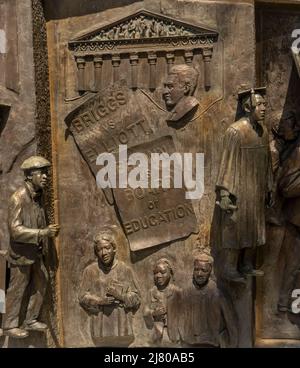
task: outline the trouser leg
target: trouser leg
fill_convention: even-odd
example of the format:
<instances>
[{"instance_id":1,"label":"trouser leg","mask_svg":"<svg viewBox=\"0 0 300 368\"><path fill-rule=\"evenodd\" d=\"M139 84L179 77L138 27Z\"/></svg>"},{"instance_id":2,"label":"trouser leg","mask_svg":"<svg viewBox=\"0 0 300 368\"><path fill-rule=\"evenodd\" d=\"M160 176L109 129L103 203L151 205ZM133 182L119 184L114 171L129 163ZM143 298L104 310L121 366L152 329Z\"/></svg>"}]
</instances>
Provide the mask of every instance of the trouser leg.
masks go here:
<instances>
[{"instance_id":1,"label":"trouser leg","mask_svg":"<svg viewBox=\"0 0 300 368\"><path fill-rule=\"evenodd\" d=\"M225 258L226 266L225 264L226 271L231 272L229 273L236 272L237 272L238 259L239 255L239 250L233 249L225 249Z\"/></svg>"},{"instance_id":2,"label":"trouser leg","mask_svg":"<svg viewBox=\"0 0 300 368\"><path fill-rule=\"evenodd\" d=\"M277 312L277 307L279 292L282 276L281 265L284 266L282 256L283 247L283 243L286 231L285 226L268 225L267 232L267 240L266 244L262 247L263 255L263 264L261 269L264 271L265 275L262 287L264 291L265 310L266 316L270 314L275 315Z\"/></svg>"},{"instance_id":3,"label":"trouser leg","mask_svg":"<svg viewBox=\"0 0 300 368\"><path fill-rule=\"evenodd\" d=\"M284 239L286 230L284 226L271 225L269 224L266 231L268 236L267 237L267 241L263 248L263 268L267 270L276 268L277 262L278 262L280 253Z\"/></svg>"},{"instance_id":4,"label":"trouser leg","mask_svg":"<svg viewBox=\"0 0 300 368\"><path fill-rule=\"evenodd\" d=\"M285 263L282 281L280 290L279 297L278 306L289 307L289 302L294 285L296 273L300 266L300 229L293 225L288 224L285 238L283 243L283 247Z\"/></svg>"},{"instance_id":5,"label":"trouser leg","mask_svg":"<svg viewBox=\"0 0 300 368\"><path fill-rule=\"evenodd\" d=\"M253 267L254 261L255 252L255 248L245 248L243 253L242 266L244 268L248 270L251 270L256 267Z\"/></svg>"},{"instance_id":6,"label":"trouser leg","mask_svg":"<svg viewBox=\"0 0 300 368\"><path fill-rule=\"evenodd\" d=\"M42 259L38 259L32 266L32 284L31 295L29 301L26 317L25 324L29 324L38 319L43 302L47 286L48 280L48 274Z\"/></svg>"},{"instance_id":7,"label":"trouser leg","mask_svg":"<svg viewBox=\"0 0 300 368\"><path fill-rule=\"evenodd\" d=\"M238 271L238 263L239 255L240 251L237 249L224 249L224 258L225 262L223 276L226 279L230 281L241 282L245 281L244 280L242 276Z\"/></svg>"},{"instance_id":8,"label":"trouser leg","mask_svg":"<svg viewBox=\"0 0 300 368\"><path fill-rule=\"evenodd\" d=\"M6 296L6 313L3 317L3 329L8 329L15 328L19 326L19 317L23 296L30 279L30 272L31 266L16 266L12 265L10 270L11 272L9 285Z\"/></svg>"}]
</instances>

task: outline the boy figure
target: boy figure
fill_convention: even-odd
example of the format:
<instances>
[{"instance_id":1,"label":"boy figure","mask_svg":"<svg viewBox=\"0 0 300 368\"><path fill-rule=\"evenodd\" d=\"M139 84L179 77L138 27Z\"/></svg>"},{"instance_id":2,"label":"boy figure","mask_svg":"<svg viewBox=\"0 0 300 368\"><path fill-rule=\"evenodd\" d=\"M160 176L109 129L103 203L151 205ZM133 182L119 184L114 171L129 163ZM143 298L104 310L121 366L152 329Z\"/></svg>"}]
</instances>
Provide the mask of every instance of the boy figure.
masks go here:
<instances>
[{"instance_id":1,"label":"boy figure","mask_svg":"<svg viewBox=\"0 0 300 368\"><path fill-rule=\"evenodd\" d=\"M206 346L213 347L236 347L238 339L235 319L231 307L227 302L218 288L215 282L211 277L213 266L213 258L204 251L194 257L194 265L192 285L183 291L182 304L182 311L180 327L180 333L183 345L191 347L202 347Z\"/></svg>"}]
</instances>

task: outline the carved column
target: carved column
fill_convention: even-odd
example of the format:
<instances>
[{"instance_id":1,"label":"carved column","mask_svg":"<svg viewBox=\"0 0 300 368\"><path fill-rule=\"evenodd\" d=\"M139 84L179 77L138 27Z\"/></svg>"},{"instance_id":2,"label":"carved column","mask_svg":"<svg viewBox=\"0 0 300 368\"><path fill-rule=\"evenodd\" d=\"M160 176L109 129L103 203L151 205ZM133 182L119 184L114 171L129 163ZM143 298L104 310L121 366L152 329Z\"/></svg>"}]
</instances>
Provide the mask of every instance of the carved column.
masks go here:
<instances>
[{"instance_id":1,"label":"carved column","mask_svg":"<svg viewBox=\"0 0 300 368\"><path fill-rule=\"evenodd\" d=\"M203 49L204 70L204 78L205 88L208 89L211 87L211 73L210 66L212 55L212 49L210 48L207 48Z\"/></svg>"},{"instance_id":2,"label":"carved column","mask_svg":"<svg viewBox=\"0 0 300 368\"><path fill-rule=\"evenodd\" d=\"M174 64L175 58L175 56L173 52L168 52L167 54L166 52L166 57L168 69L168 73Z\"/></svg>"},{"instance_id":3,"label":"carved column","mask_svg":"<svg viewBox=\"0 0 300 368\"><path fill-rule=\"evenodd\" d=\"M194 57L193 50L187 50L184 52L184 56L186 64L188 65L192 64L193 60L193 55Z\"/></svg>"},{"instance_id":4,"label":"carved column","mask_svg":"<svg viewBox=\"0 0 300 368\"><path fill-rule=\"evenodd\" d=\"M86 63L84 58L82 57L78 57L76 60L78 71L78 91L81 92L85 91L86 90L85 81L85 65Z\"/></svg>"},{"instance_id":5,"label":"carved column","mask_svg":"<svg viewBox=\"0 0 300 368\"><path fill-rule=\"evenodd\" d=\"M150 73L149 88L150 90L154 90L156 87L156 69L157 57L156 53L152 52L148 54L148 61L150 65Z\"/></svg>"},{"instance_id":6,"label":"carved column","mask_svg":"<svg viewBox=\"0 0 300 368\"><path fill-rule=\"evenodd\" d=\"M103 60L101 56L97 56L95 57L94 58L94 82L95 80L94 87L97 92L98 91L101 89L102 70L102 68Z\"/></svg>"},{"instance_id":7,"label":"carved column","mask_svg":"<svg viewBox=\"0 0 300 368\"><path fill-rule=\"evenodd\" d=\"M119 79L119 70L121 59L119 54L116 54L112 56L113 75L113 82L117 82Z\"/></svg>"},{"instance_id":8,"label":"carved column","mask_svg":"<svg viewBox=\"0 0 300 368\"><path fill-rule=\"evenodd\" d=\"M137 53L134 53L130 54L131 74L131 87L132 89L136 89L138 86L138 60L139 58Z\"/></svg>"},{"instance_id":9,"label":"carved column","mask_svg":"<svg viewBox=\"0 0 300 368\"><path fill-rule=\"evenodd\" d=\"M19 66L17 61L18 55L18 37L22 37L19 33L18 27L17 12L17 4L16 0L6 1L3 5L7 8L7 13L5 16L5 10L3 13L3 7L1 10L3 18L1 19L1 23L7 17L8 22L6 27L7 47L6 56L4 60L5 66L5 73L3 74L3 78L5 75L5 83L7 88L19 93L20 89L20 83ZM3 72L1 69L1 75Z\"/></svg>"}]
</instances>

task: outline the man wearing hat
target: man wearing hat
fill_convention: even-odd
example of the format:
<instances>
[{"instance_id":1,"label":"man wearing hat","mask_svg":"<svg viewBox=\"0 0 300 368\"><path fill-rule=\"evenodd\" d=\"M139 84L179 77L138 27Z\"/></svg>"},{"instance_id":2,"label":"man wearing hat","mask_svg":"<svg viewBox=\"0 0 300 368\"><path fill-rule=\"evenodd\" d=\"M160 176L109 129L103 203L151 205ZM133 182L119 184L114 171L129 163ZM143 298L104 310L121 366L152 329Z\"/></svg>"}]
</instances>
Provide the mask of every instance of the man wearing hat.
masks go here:
<instances>
[{"instance_id":1,"label":"man wearing hat","mask_svg":"<svg viewBox=\"0 0 300 368\"><path fill-rule=\"evenodd\" d=\"M243 108L244 116L229 127L225 133L223 144L223 153L216 185L217 203L221 209L219 227L221 248L224 249L225 263L223 277L231 281L244 282L246 276L262 276L263 272L254 268L256 247L265 244L265 207L267 202L271 204L272 179L271 158L270 158L268 133L264 124L266 105L264 97L266 88L256 88L239 93L239 100Z\"/></svg>"},{"instance_id":2,"label":"man wearing hat","mask_svg":"<svg viewBox=\"0 0 300 368\"><path fill-rule=\"evenodd\" d=\"M32 156L24 161L20 168L24 171L25 181L22 187L17 190L11 197L9 202L8 223L10 235L10 244L8 260L10 264L10 280L6 298L6 313L3 319L3 331L5 335L17 338L24 338L28 336L27 330L36 330L41 331L46 329L47 325L37 320L39 316L48 280L48 275L43 262L43 252L47 246L48 238L53 238L58 235L59 227L57 224L47 226L45 216L42 199L43 190L47 184L48 178L48 169L50 166L50 162L44 158L39 156ZM25 291L30 283L30 296L23 328L19 327L19 316L22 302Z\"/></svg>"}]
</instances>

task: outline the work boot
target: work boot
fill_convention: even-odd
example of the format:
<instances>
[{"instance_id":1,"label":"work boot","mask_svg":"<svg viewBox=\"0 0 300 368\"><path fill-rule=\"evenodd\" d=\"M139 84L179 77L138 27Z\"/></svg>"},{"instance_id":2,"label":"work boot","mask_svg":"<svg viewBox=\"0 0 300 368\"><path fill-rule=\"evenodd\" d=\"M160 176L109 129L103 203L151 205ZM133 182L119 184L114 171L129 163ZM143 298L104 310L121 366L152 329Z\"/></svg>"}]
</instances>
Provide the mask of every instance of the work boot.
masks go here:
<instances>
[{"instance_id":1,"label":"work boot","mask_svg":"<svg viewBox=\"0 0 300 368\"><path fill-rule=\"evenodd\" d=\"M3 335L15 338L19 338L19 339L28 337L29 335L29 333L23 329L17 328L13 328L9 329L4 329L3 331Z\"/></svg>"},{"instance_id":2,"label":"work boot","mask_svg":"<svg viewBox=\"0 0 300 368\"><path fill-rule=\"evenodd\" d=\"M278 304L277 307L278 311L284 313L288 312L289 310L288 306L284 305L282 305Z\"/></svg>"},{"instance_id":3,"label":"work boot","mask_svg":"<svg viewBox=\"0 0 300 368\"><path fill-rule=\"evenodd\" d=\"M229 281L241 283L245 283L246 280L245 279L242 274L241 274L236 270L232 270L228 269L223 273L222 277L225 279Z\"/></svg>"},{"instance_id":4,"label":"work boot","mask_svg":"<svg viewBox=\"0 0 300 368\"><path fill-rule=\"evenodd\" d=\"M241 266L241 273L247 276L258 277L264 276L264 272L262 270L254 269L252 265L248 264L243 264L245 265Z\"/></svg>"},{"instance_id":5,"label":"work boot","mask_svg":"<svg viewBox=\"0 0 300 368\"><path fill-rule=\"evenodd\" d=\"M247 276L257 277L264 276L264 272L262 270L254 269L253 265L255 262L255 258L256 252L255 248L245 248L243 256L242 264L240 268L241 273Z\"/></svg>"},{"instance_id":6,"label":"work boot","mask_svg":"<svg viewBox=\"0 0 300 368\"><path fill-rule=\"evenodd\" d=\"M46 324L35 320L36 321L25 322L25 328L26 330L43 331L47 329L48 328Z\"/></svg>"}]
</instances>

